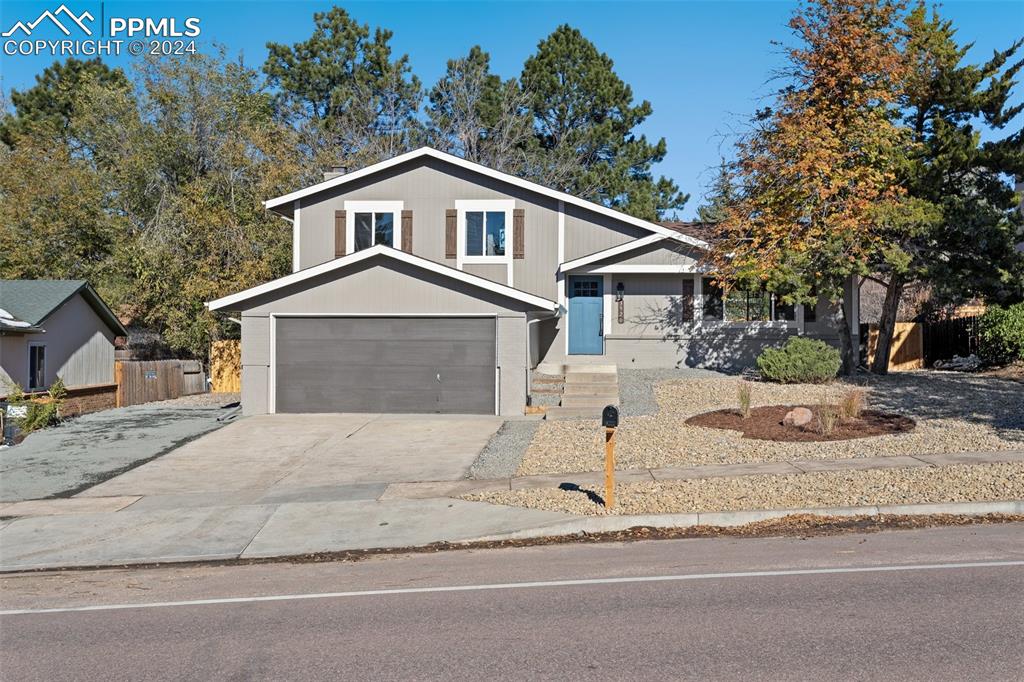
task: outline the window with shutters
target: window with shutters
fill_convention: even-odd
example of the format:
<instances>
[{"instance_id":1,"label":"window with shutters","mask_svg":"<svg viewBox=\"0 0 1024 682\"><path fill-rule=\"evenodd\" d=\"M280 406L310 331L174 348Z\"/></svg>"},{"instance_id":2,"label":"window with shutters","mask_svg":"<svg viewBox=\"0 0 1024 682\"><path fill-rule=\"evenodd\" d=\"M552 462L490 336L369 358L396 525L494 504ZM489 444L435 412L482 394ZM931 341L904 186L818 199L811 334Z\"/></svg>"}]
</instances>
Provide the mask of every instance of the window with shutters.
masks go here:
<instances>
[{"instance_id":1,"label":"window with shutters","mask_svg":"<svg viewBox=\"0 0 1024 682\"><path fill-rule=\"evenodd\" d=\"M345 253L349 254L378 245L382 245L394 248L401 248L401 215L403 208L403 201L344 201L346 224L345 234L346 246Z\"/></svg>"},{"instance_id":2,"label":"window with shutters","mask_svg":"<svg viewBox=\"0 0 1024 682\"><path fill-rule=\"evenodd\" d=\"M512 255L512 233L515 204L514 200L468 200L456 202L458 226L459 253L463 262L506 262Z\"/></svg>"}]
</instances>

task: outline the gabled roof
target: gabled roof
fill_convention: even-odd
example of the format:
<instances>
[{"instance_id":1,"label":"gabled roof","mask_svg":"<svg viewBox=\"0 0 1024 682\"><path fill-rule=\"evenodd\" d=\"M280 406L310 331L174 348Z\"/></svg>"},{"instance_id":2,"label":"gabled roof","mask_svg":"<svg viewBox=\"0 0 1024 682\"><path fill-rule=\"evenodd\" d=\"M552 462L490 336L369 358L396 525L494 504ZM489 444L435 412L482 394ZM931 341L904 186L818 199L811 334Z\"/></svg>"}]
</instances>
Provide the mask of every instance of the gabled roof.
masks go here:
<instances>
[{"instance_id":1,"label":"gabled roof","mask_svg":"<svg viewBox=\"0 0 1024 682\"><path fill-rule=\"evenodd\" d=\"M560 264L558 270L564 273L603 260L626 254L635 250L666 240L685 241L673 236L652 235L640 238L569 261L564 262Z\"/></svg>"},{"instance_id":2,"label":"gabled roof","mask_svg":"<svg viewBox=\"0 0 1024 682\"><path fill-rule=\"evenodd\" d=\"M377 245L370 248L314 266L301 270L269 282L207 303L207 308L211 310L221 310L253 298L358 263L377 256L381 256L399 261L520 301L544 310L557 311L559 305L555 302L433 261L382 245Z\"/></svg>"},{"instance_id":3,"label":"gabled roof","mask_svg":"<svg viewBox=\"0 0 1024 682\"><path fill-rule=\"evenodd\" d=\"M266 209L290 206L296 201L324 191L336 188L409 161L427 157L449 163L490 178L532 191L538 194L605 215L660 235L674 238L700 248L708 248L708 243L653 222L637 218L593 202L505 173L487 167L428 147L421 148L343 175L338 176L310 186L264 202Z\"/></svg>"},{"instance_id":4,"label":"gabled roof","mask_svg":"<svg viewBox=\"0 0 1024 682\"><path fill-rule=\"evenodd\" d=\"M80 294L112 331L121 336L129 334L117 317L89 284L83 280L0 280L0 307L11 314L13 318L26 322L36 328L48 317L76 294Z\"/></svg>"}]
</instances>

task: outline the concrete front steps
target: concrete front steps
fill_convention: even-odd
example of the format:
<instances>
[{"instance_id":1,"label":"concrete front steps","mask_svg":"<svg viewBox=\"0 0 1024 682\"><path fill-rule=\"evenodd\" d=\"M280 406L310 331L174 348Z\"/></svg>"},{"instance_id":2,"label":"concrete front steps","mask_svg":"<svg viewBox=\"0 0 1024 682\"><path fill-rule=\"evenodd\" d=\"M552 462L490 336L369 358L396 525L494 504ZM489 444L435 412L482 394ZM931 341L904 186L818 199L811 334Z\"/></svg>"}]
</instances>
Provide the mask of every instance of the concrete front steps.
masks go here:
<instances>
[{"instance_id":1,"label":"concrete front steps","mask_svg":"<svg viewBox=\"0 0 1024 682\"><path fill-rule=\"evenodd\" d=\"M617 367L613 365L565 365L563 393L560 406L547 408L545 419L569 419L588 418L599 419L603 408L609 404L618 405L619 399L617 376Z\"/></svg>"}]
</instances>

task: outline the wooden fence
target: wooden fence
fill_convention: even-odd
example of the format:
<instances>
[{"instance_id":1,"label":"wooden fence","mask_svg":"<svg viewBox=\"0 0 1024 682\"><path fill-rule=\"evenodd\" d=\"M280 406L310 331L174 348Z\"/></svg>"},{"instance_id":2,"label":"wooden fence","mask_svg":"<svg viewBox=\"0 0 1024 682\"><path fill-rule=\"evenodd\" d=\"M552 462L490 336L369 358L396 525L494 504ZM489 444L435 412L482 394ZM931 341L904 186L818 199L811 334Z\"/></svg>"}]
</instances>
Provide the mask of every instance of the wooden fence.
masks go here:
<instances>
[{"instance_id":1,"label":"wooden fence","mask_svg":"<svg viewBox=\"0 0 1024 682\"><path fill-rule=\"evenodd\" d=\"M921 323L896 322L890 350L890 371L904 371L924 368L925 364L924 341L924 329ZM869 367L873 361L877 346L879 332L877 324L870 324L867 331L867 362Z\"/></svg>"},{"instance_id":2,"label":"wooden fence","mask_svg":"<svg viewBox=\"0 0 1024 682\"><path fill-rule=\"evenodd\" d=\"M115 362L115 380L118 386L117 397L117 407L126 406L172 399L187 395L206 392L206 378L200 362L195 360L162 360L148 361L122 360Z\"/></svg>"},{"instance_id":3,"label":"wooden fence","mask_svg":"<svg viewBox=\"0 0 1024 682\"><path fill-rule=\"evenodd\" d=\"M221 340L212 342L210 357L211 392L230 393L241 392L241 342L237 340Z\"/></svg>"},{"instance_id":4,"label":"wooden fence","mask_svg":"<svg viewBox=\"0 0 1024 682\"><path fill-rule=\"evenodd\" d=\"M931 367L935 361L951 359L955 355L966 356L979 351L979 317L962 317L927 323L924 336L924 355L927 366Z\"/></svg>"}]
</instances>

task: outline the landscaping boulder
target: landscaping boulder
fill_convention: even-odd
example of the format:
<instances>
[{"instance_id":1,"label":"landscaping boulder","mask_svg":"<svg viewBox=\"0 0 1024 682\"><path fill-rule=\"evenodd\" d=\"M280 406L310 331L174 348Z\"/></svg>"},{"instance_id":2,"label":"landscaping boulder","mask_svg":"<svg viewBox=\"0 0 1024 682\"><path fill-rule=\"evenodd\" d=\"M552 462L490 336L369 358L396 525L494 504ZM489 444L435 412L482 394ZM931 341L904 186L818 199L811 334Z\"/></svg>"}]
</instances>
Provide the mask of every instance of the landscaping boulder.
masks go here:
<instances>
[{"instance_id":1,"label":"landscaping boulder","mask_svg":"<svg viewBox=\"0 0 1024 682\"><path fill-rule=\"evenodd\" d=\"M810 423L813 417L813 414L810 409L803 407L798 407L787 412L783 419L783 424L787 426L792 426L801 427Z\"/></svg>"}]
</instances>

